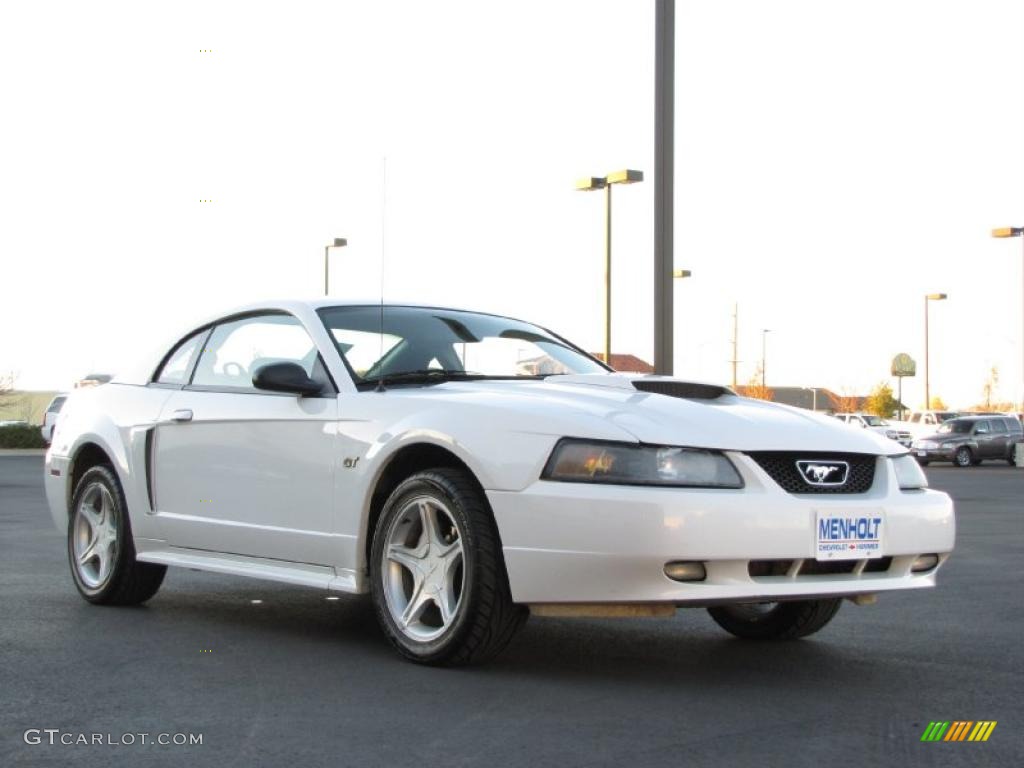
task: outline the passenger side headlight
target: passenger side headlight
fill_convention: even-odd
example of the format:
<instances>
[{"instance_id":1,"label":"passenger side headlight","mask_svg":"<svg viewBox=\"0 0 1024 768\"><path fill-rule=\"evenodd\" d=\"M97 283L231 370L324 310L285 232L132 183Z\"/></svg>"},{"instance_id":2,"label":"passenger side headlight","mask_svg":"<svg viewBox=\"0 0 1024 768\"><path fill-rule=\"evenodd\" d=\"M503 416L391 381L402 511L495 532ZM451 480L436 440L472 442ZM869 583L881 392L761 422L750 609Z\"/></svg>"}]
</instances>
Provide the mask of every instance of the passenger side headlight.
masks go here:
<instances>
[{"instance_id":1,"label":"passenger side headlight","mask_svg":"<svg viewBox=\"0 0 1024 768\"><path fill-rule=\"evenodd\" d=\"M656 446L626 443L564 439L556 446L542 474L542 479L570 482L678 487L726 488L735 489L743 487L743 482L733 464L720 452L697 448Z\"/></svg>"},{"instance_id":2,"label":"passenger side headlight","mask_svg":"<svg viewBox=\"0 0 1024 768\"><path fill-rule=\"evenodd\" d=\"M927 478L917 461L909 454L891 458L900 489L905 490L915 490L927 487Z\"/></svg>"}]
</instances>

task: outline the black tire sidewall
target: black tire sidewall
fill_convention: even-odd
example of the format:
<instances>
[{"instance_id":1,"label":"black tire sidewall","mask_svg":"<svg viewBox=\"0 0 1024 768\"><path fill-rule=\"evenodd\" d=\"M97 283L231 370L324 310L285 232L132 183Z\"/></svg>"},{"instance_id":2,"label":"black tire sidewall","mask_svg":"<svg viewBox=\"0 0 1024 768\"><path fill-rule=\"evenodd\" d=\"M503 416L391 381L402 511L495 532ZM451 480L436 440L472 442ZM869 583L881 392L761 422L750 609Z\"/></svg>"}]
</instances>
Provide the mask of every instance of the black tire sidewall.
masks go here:
<instances>
[{"instance_id":1,"label":"black tire sidewall","mask_svg":"<svg viewBox=\"0 0 1024 768\"><path fill-rule=\"evenodd\" d=\"M126 512L126 504L120 484L114 472L106 466L97 466L91 468L84 473L75 488L71 507L69 511L66 541L69 563L75 585L81 595L90 602L102 603L115 591L120 580L134 555L134 548L131 544L131 531ZM109 492L113 501L112 513L115 518L117 529L117 541L113 567L106 581L97 588L88 587L81 579L75 564L74 543L74 531L78 508L81 498L89 487L97 482L103 485Z\"/></svg>"},{"instance_id":2,"label":"black tire sidewall","mask_svg":"<svg viewBox=\"0 0 1024 768\"><path fill-rule=\"evenodd\" d=\"M782 602L777 604L774 609L760 617L743 617L736 612L734 606L726 605L709 608L708 611L717 624L735 636L750 640L777 640L796 639L814 633L830 621L838 610L842 600L835 598L817 600ZM806 622L807 614L812 616L806 631L796 629L799 625Z\"/></svg>"},{"instance_id":3,"label":"black tire sidewall","mask_svg":"<svg viewBox=\"0 0 1024 768\"><path fill-rule=\"evenodd\" d=\"M455 488L451 487L443 475L429 471L416 474L400 484L389 498L378 520L372 541L370 566L371 592L379 622L390 639L403 654L417 661L432 662L442 661L457 649L463 637L470 630L471 615L475 608L478 580L476 570L478 560L474 524L464 505L476 500L463 500ZM425 495L435 496L443 502L454 518L463 544L463 586L455 622L447 631L434 640L422 642L408 637L398 626L391 615L384 592L382 563L387 532L394 518L411 498Z\"/></svg>"}]
</instances>

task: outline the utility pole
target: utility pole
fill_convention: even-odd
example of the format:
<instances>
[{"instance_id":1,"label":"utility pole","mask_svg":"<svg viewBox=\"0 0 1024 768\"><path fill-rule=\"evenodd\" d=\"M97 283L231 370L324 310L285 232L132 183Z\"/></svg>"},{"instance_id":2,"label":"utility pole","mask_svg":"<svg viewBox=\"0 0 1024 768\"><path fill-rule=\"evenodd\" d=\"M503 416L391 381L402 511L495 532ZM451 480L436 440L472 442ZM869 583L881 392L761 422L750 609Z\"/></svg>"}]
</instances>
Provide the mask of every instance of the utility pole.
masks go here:
<instances>
[{"instance_id":1,"label":"utility pole","mask_svg":"<svg viewBox=\"0 0 1024 768\"><path fill-rule=\"evenodd\" d=\"M732 387L735 391L737 384L738 346L738 303L734 303L733 322L733 334L731 342L732 346L732 359L730 360L732 371Z\"/></svg>"},{"instance_id":2,"label":"utility pole","mask_svg":"<svg viewBox=\"0 0 1024 768\"><path fill-rule=\"evenodd\" d=\"M654 157L655 162L654 219L654 365L656 373L670 376L673 372L673 295L674 241L673 222L674 206L674 62L675 0L656 0L655 8Z\"/></svg>"}]
</instances>

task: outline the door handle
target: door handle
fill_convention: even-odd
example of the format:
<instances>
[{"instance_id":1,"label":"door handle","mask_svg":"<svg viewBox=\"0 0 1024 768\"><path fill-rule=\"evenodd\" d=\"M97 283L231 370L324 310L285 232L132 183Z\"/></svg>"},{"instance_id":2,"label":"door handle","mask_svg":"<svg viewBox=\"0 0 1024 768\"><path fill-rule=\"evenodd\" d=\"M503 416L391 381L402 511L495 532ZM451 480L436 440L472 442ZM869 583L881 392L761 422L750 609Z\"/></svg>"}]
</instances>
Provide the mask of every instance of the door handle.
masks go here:
<instances>
[{"instance_id":1,"label":"door handle","mask_svg":"<svg viewBox=\"0 0 1024 768\"><path fill-rule=\"evenodd\" d=\"M176 422L187 422L191 421L193 417L193 413L191 409L180 409L174 411L171 415L170 420Z\"/></svg>"}]
</instances>

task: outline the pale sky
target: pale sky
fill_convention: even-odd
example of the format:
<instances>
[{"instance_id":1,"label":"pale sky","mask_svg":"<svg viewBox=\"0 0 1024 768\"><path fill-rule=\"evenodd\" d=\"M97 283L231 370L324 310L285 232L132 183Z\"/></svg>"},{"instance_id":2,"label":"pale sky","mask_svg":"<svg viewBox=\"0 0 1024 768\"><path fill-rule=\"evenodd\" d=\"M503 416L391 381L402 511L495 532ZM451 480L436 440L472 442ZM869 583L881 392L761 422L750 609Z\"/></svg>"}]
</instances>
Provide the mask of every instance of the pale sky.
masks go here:
<instances>
[{"instance_id":1,"label":"pale sky","mask_svg":"<svg viewBox=\"0 0 1024 768\"><path fill-rule=\"evenodd\" d=\"M349 238L350 247L332 253L332 296L377 299L382 277L386 297L510 314L545 325L595 351L602 347L603 211L601 196L573 191L576 178L628 167L645 171L646 183L615 189L613 349L652 358L653 100L654 4L651 0L514 2L8 2L0 6L0 95L3 105L0 151L0 371L17 371L22 389L66 388L88 371L113 372L204 316L264 298L314 297L321 293L323 246L336 235ZM1024 0L922 1L704 0L678 3L676 47L676 264L695 275L676 284L676 375L728 383L732 305L740 303L740 383L750 378L761 354L761 328L768 328L768 385L821 386L862 393L888 376L890 359L903 350L919 361L919 377L905 381L905 401L923 400L923 295L946 291L950 300L931 305L932 391L957 408L978 402L989 367L999 366L1001 398L1021 397L1022 241L991 239L992 226L1024 226Z\"/></svg>"}]
</instances>

